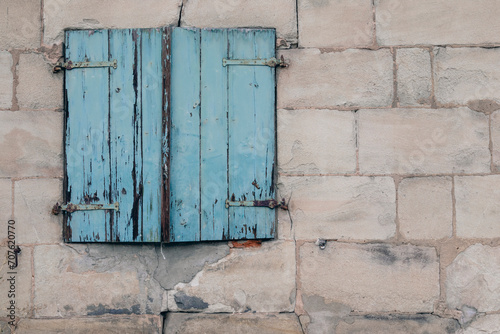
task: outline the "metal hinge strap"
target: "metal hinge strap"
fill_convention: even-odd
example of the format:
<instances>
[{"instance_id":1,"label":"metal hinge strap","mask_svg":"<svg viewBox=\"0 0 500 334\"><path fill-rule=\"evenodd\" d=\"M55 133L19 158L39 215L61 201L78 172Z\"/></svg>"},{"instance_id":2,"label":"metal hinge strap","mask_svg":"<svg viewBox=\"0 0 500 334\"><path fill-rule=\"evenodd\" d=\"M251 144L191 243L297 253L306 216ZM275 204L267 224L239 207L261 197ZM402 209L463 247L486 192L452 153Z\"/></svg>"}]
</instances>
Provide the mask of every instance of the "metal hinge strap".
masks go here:
<instances>
[{"instance_id":1,"label":"metal hinge strap","mask_svg":"<svg viewBox=\"0 0 500 334\"><path fill-rule=\"evenodd\" d=\"M270 199L269 200L265 200L243 201L234 201L226 200L225 204L226 208L233 207L265 207L273 209L276 208L281 208L287 211L287 207L284 199L280 202L274 199Z\"/></svg>"},{"instance_id":2,"label":"metal hinge strap","mask_svg":"<svg viewBox=\"0 0 500 334\"><path fill-rule=\"evenodd\" d=\"M71 70L75 68L88 68L107 67L111 67L115 69L117 68L117 60L107 61L98 61L90 62L86 61L76 62L70 60L68 61L63 63L59 62L54 65L53 72L55 73L61 71L62 69Z\"/></svg>"},{"instance_id":3,"label":"metal hinge strap","mask_svg":"<svg viewBox=\"0 0 500 334\"><path fill-rule=\"evenodd\" d=\"M259 66L280 67L288 67L288 63L286 63L282 55L280 59L274 57L270 58L256 59L231 59L223 58L222 63L223 66L236 65Z\"/></svg>"},{"instance_id":4,"label":"metal hinge strap","mask_svg":"<svg viewBox=\"0 0 500 334\"><path fill-rule=\"evenodd\" d=\"M61 211L65 211L71 213L77 211L100 210L112 210L119 211L119 204L120 203L116 202L112 204L75 204L69 203L64 205L60 205L57 202L52 209L52 213L56 215L60 213Z\"/></svg>"}]
</instances>

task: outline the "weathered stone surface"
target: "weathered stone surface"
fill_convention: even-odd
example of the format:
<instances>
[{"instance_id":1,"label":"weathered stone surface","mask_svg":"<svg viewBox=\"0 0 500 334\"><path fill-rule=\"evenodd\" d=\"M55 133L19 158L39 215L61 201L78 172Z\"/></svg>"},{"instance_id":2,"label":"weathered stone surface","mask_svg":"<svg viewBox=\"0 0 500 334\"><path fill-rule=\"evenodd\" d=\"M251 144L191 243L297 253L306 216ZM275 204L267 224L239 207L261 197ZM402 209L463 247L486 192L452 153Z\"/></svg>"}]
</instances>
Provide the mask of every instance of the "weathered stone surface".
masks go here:
<instances>
[{"instance_id":1,"label":"weathered stone surface","mask_svg":"<svg viewBox=\"0 0 500 334\"><path fill-rule=\"evenodd\" d=\"M163 245L158 258L159 262L158 267L154 273L154 277L164 289L172 289L178 283L187 283L207 264L211 264L216 262L229 254L229 246L225 243L196 243L194 244ZM166 257L164 259L161 253Z\"/></svg>"},{"instance_id":2,"label":"weathered stone surface","mask_svg":"<svg viewBox=\"0 0 500 334\"><path fill-rule=\"evenodd\" d=\"M63 30L67 28L80 29L121 28L159 27L176 24L178 23L181 0L151 0L146 3L129 0L119 0L111 2L105 2L97 0L44 0L44 43L49 45L59 43L63 41Z\"/></svg>"},{"instance_id":3,"label":"weathered stone surface","mask_svg":"<svg viewBox=\"0 0 500 334\"><path fill-rule=\"evenodd\" d=\"M385 334L389 333L394 334L427 334L432 333L451 334L455 334L460 328L458 321L451 319L441 318L437 316L427 315L407 315L379 316L375 315L373 316L368 316L352 317L340 323L336 330L335 334Z\"/></svg>"},{"instance_id":4,"label":"weathered stone surface","mask_svg":"<svg viewBox=\"0 0 500 334\"><path fill-rule=\"evenodd\" d=\"M439 296L439 264L435 249L430 247L420 247L407 245L395 246L384 244L370 244L366 245L329 242L323 251L313 243L305 243L300 249L300 260L299 275L301 282L301 291L303 296L320 296L324 298L326 303L338 303L348 306L354 311L367 312L431 312Z\"/></svg>"},{"instance_id":5,"label":"weathered stone surface","mask_svg":"<svg viewBox=\"0 0 500 334\"><path fill-rule=\"evenodd\" d=\"M232 249L230 255L214 264L207 264L203 271L199 272L189 284L179 283L174 290L169 290L168 301L168 311L208 312L241 312L245 311L268 312L290 312L294 311L295 289L295 248L293 242L277 242L264 242L260 248L248 248Z\"/></svg>"},{"instance_id":6,"label":"weathered stone surface","mask_svg":"<svg viewBox=\"0 0 500 334\"><path fill-rule=\"evenodd\" d=\"M358 47L373 45L373 36L374 30L372 0L356 0L352 1L340 0L325 1L307 0L299 0L298 5L299 29L299 45L302 47L320 47L324 48L337 47Z\"/></svg>"},{"instance_id":7,"label":"weathered stone surface","mask_svg":"<svg viewBox=\"0 0 500 334\"><path fill-rule=\"evenodd\" d=\"M296 2L291 0L270 1L262 0L247 1L243 0L190 0L184 3L183 12L181 18L181 26L207 27L218 28L243 27L276 27L277 36L293 43L297 42L297 33Z\"/></svg>"},{"instance_id":8,"label":"weathered stone surface","mask_svg":"<svg viewBox=\"0 0 500 334\"><path fill-rule=\"evenodd\" d=\"M286 70L278 70L277 102L279 108L291 107L295 108L310 107L322 108L327 107L379 107L391 105L393 96L393 59L389 50L383 49L377 51L361 50L348 50L341 52L333 52L323 53L317 49L291 49L280 52L290 64Z\"/></svg>"},{"instance_id":9,"label":"weathered stone surface","mask_svg":"<svg viewBox=\"0 0 500 334\"><path fill-rule=\"evenodd\" d=\"M479 244L471 246L457 256L453 263L446 268L446 295L448 307L452 309L461 309L464 305L475 308L479 312L500 311L500 282L498 278L500 275L500 247L492 247Z\"/></svg>"},{"instance_id":10,"label":"weathered stone surface","mask_svg":"<svg viewBox=\"0 0 500 334\"><path fill-rule=\"evenodd\" d=\"M11 331L10 326L7 321L1 321L0 319L0 333L3 334L11 334Z\"/></svg>"},{"instance_id":11,"label":"weathered stone surface","mask_svg":"<svg viewBox=\"0 0 500 334\"><path fill-rule=\"evenodd\" d=\"M491 127L491 134L493 146L493 161L494 167L496 172L500 171L500 111L496 111L496 112L492 114L491 119L492 120Z\"/></svg>"},{"instance_id":12,"label":"weathered stone surface","mask_svg":"<svg viewBox=\"0 0 500 334\"><path fill-rule=\"evenodd\" d=\"M63 73L53 74L52 65L46 62L41 54L21 54L18 67L19 79L19 84L17 88L17 98L21 109L62 109L63 105Z\"/></svg>"},{"instance_id":13,"label":"weathered stone surface","mask_svg":"<svg viewBox=\"0 0 500 334\"><path fill-rule=\"evenodd\" d=\"M376 0L376 8L377 40L380 45L401 45L432 44L436 45L453 44L473 44L496 43L500 42L500 23L494 18L500 16L500 8L496 0L478 0L473 2L466 0L442 0L438 1L432 0L408 1L386 0Z\"/></svg>"},{"instance_id":14,"label":"weathered stone surface","mask_svg":"<svg viewBox=\"0 0 500 334\"><path fill-rule=\"evenodd\" d=\"M492 314L490 315L486 315L478 317L478 318L463 331L463 334L498 334L500 327L500 314Z\"/></svg>"},{"instance_id":15,"label":"weathered stone surface","mask_svg":"<svg viewBox=\"0 0 500 334\"><path fill-rule=\"evenodd\" d=\"M13 0L2 0L0 3L0 50L6 50L16 48L36 48L40 46L41 32L41 21L40 17L41 7L41 0L31 0L27 1Z\"/></svg>"},{"instance_id":16,"label":"weathered stone surface","mask_svg":"<svg viewBox=\"0 0 500 334\"><path fill-rule=\"evenodd\" d=\"M380 110L359 110L359 164L361 173L435 174L440 173L457 173L462 172L473 173L490 172L490 163L488 117L484 114L472 111L466 107L455 109L402 109Z\"/></svg>"},{"instance_id":17,"label":"weathered stone surface","mask_svg":"<svg viewBox=\"0 0 500 334\"><path fill-rule=\"evenodd\" d=\"M0 221L2 227L7 225L8 220L12 218L12 203L13 205L12 196L12 181L9 179L0 179ZM2 235L0 238L0 245L2 245L4 240L8 237L6 233L2 233ZM4 230L5 231L8 229L5 226Z\"/></svg>"},{"instance_id":18,"label":"weathered stone surface","mask_svg":"<svg viewBox=\"0 0 500 334\"><path fill-rule=\"evenodd\" d=\"M14 312L16 317L25 317L30 313L31 305L31 285L32 272L31 268L32 254L32 248L21 246L21 253L18 254L18 264L17 268L10 269L10 265L14 265L13 259L8 261L8 256L13 257L12 249L8 247L0 247L0 259L2 259L0 263L0 290L2 293L2 306L0 309L0 317L8 317L11 311L6 309L11 305L9 301L14 300L15 304L15 308ZM1 234L7 234L7 225L2 222L1 226L5 232ZM7 318L8 322L14 319ZM8 272L14 272L17 274L11 274ZM8 295L14 294L13 297Z\"/></svg>"},{"instance_id":19,"label":"weathered stone surface","mask_svg":"<svg viewBox=\"0 0 500 334\"><path fill-rule=\"evenodd\" d=\"M500 224L498 223L500 218L500 208L498 204L500 201L500 194L498 190L500 186L500 175L493 175L489 176L477 176L455 177L455 184L456 210L456 229L457 236L465 238L491 238L500 237Z\"/></svg>"},{"instance_id":20,"label":"weathered stone surface","mask_svg":"<svg viewBox=\"0 0 500 334\"><path fill-rule=\"evenodd\" d=\"M13 63L11 54L8 52L0 51L0 109L10 109L12 105L13 83L13 78L12 67Z\"/></svg>"},{"instance_id":21,"label":"weathered stone surface","mask_svg":"<svg viewBox=\"0 0 500 334\"><path fill-rule=\"evenodd\" d=\"M414 48L404 49L398 49L396 54L397 74L397 81L398 99L401 106L407 106L430 105L431 99L431 62L429 50L424 49Z\"/></svg>"},{"instance_id":22,"label":"weathered stone surface","mask_svg":"<svg viewBox=\"0 0 500 334\"><path fill-rule=\"evenodd\" d=\"M34 257L35 283L34 305L36 317L65 317L86 315L91 316L99 316L109 314L121 315L140 314L159 314L161 307L162 290L158 283L152 279L152 274L158 263L157 255L153 246L128 245L84 245L74 244L70 246L50 245L36 246ZM53 293L61 290L65 293Z\"/></svg>"},{"instance_id":23,"label":"weathered stone surface","mask_svg":"<svg viewBox=\"0 0 500 334\"><path fill-rule=\"evenodd\" d=\"M62 141L63 135L63 114L59 112L37 111L39 112L19 111L14 112L8 111L0 111L0 152L2 152L2 158L0 161L0 177L54 176L59 178L63 173L62 153L63 147Z\"/></svg>"},{"instance_id":24,"label":"weathered stone surface","mask_svg":"<svg viewBox=\"0 0 500 334\"><path fill-rule=\"evenodd\" d=\"M302 174L354 173L356 169L356 140L354 112L329 110L278 110L278 151L279 171L284 173Z\"/></svg>"},{"instance_id":25,"label":"weathered stone surface","mask_svg":"<svg viewBox=\"0 0 500 334\"><path fill-rule=\"evenodd\" d=\"M302 323L306 333L310 334L319 333L336 333L335 329L342 318L348 316L351 311L351 306L331 301L327 302L323 297L316 295L308 296L302 294L301 299L303 303L303 308L307 311L307 315L303 315L301 318L301 323Z\"/></svg>"},{"instance_id":26,"label":"weathered stone surface","mask_svg":"<svg viewBox=\"0 0 500 334\"><path fill-rule=\"evenodd\" d=\"M129 334L142 333L161 334L161 316L120 316L118 317L103 317L60 319L21 319L15 332L21 334L41 334L45 333L62 334L70 333L75 334L102 333L117 334Z\"/></svg>"},{"instance_id":27,"label":"weathered stone surface","mask_svg":"<svg viewBox=\"0 0 500 334\"><path fill-rule=\"evenodd\" d=\"M421 178L407 178L402 180L399 186L398 198L399 210L398 208L400 229L401 234L407 239L440 239L452 236L452 181L450 177L423 177Z\"/></svg>"},{"instance_id":28,"label":"weathered stone surface","mask_svg":"<svg viewBox=\"0 0 500 334\"><path fill-rule=\"evenodd\" d=\"M265 334L301 334L302 330L298 318L295 314L274 314L270 315L260 314L218 314L168 313L167 316L163 333L170 334L225 333L252 334L256 333Z\"/></svg>"},{"instance_id":29,"label":"weathered stone surface","mask_svg":"<svg viewBox=\"0 0 500 334\"><path fill-rule=\"evenodd\" d=\"M14 212L16 219L16 229L18 233L18 243L22 244L41 243L56 243L62 241L62 215L56 215L51 214L51 210L55 203L62 203L62 181L58 179L28 179L15 182L15 207Z\"/></svg>"},{"instance_id":30,"label":"weathered stone surface","mask_svg":"<svg viewBox=\"0 0 500 334\"><path fill-rule=\"evenodd\" d=\"M500 49L470 48L436 48L434 51L434 70L435 94L437 102L443 104L466 104L472 101L488 99L494 100L500 103L500 68L497 66L500 61Z\"/></svg>"},{"instance_id":31,"label":"weathered stone surface","mask_svg":"<svg viewBox=\"0 0 500 334\"><path fill-rule=\"evenodd\" d=\"M310 240L319 238L328 239L361 240L367 239L382 240L394 236L396 227L395 222L396 209L395 202L395 187L393 179L388 177L362 177L320 176L318 177L280 177L280 194L287 199L291 197L289 208L295 230L295 239L300 240Z\"/></svg>"}]
</instances>

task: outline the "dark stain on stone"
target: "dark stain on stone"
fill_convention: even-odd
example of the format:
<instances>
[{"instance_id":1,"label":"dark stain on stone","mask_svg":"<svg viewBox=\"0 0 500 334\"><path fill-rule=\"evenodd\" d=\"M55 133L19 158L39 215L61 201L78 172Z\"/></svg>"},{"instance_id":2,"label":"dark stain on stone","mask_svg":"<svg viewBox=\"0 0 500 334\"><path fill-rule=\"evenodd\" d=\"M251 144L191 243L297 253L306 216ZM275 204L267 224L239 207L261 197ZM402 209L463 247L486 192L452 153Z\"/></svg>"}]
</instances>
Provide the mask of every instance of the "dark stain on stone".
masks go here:
<instances>
[{"instance_id":1,"label":"dark stain on stone","mask_svg":"<svg viewBox=\"0 0 500 334\"><path fill-rule=\"evenodd\" d=\"M474 101L469 101L467 105L471 109L475 111L485 113L483 114L489 115L493 112L500 109L500 104L497 102L493 100L472 100Z\"/></svg>"},{"instance_id":2,"label":"dark stain on stone","mask_svg":"<svg viewBox=\"0 0 500 334\"><path fill-rule=\"evenodd\" d=\"M380 245L375 245L368 248L375 260L376 260L380 263L386 265L392 265L398 262L405 264L420 263L425 265L433 261L432 260L427 252L421 248L409 246L402 246Z\"/></svg>"},{"instance_id":3,"label":"dark stain on stone","mask_svg":"<svg viewBox=\"0 0 500 334\"><path fill-rule=\"evenodd\" d=\"M394 264L397 260L398 259L396 255L392 252L388 245L378 245L370 248L370 250L378 261L384 264L390 265Z\"/></svg>"},{"instance_id":4,"label":"dark stain on stone","mask_svg":"<svg viewBox=\"0 0 500 334\"><path fill-rule=\"evenodd\" d=\"M70 305L65 305L64 308L66 311L72 311L73 309L74 308Z\"/></svg>"},{"instance_id":5,"label":"dark stain on stone","mask_svg":"<svg viewBox=\"0 0 500 334\"><path fill-rule=\"evenodd\" d=\"M206 309L208 306L208 304L198 297L190 296L187 295L183 292L179 292L174 295L174 299L178 307L183 310L196 309Z\"/></svg>"},{"instance_id":6,"label":"dark stain on stone","mask_svg":"<svg viewBox=\"0 0 500 334\"><path fill-rule=\"evenodd\" d=\"M133 305L130 310L126 308L117 309L113 309L108 307L101 304L97 305L88 305L87 308L87 315L98 316L98 315L111 314L120 315L140 314L140 305L138 304Z\"/></svg>"}]
</instances>

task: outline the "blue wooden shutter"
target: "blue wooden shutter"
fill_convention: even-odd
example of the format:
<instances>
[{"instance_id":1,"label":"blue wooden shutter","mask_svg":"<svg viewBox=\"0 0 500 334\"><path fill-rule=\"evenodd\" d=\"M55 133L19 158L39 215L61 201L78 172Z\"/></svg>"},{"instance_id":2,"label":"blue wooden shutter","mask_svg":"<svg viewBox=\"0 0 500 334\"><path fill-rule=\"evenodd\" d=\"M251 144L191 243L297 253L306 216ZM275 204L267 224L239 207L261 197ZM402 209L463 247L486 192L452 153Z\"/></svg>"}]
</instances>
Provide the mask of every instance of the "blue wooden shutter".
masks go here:
<instances>
[{"instance_id":1,"label":"blue wooden shutter","mask_svg":"<svg viewBox=\"0 0 500 334\"><path fill-rule=\"evenodd\" d=\"M274 67L239 65L223 66L223 59L262 59L275 57L275 31L271 29L197 29L173 28L171 37L170 152L170 174L169 222L168 241L175 242L183 241L274 238L276 211L265 207L226 207L226 201L260 201L274 199L275 125L275 71Z\"/></svg>"},{"instance_id":2,"label":"blue wooden shutter","mask_svg":"<svg viewBox=\"0 0 500 334\"><path fill-rule=\"evenodd\" d=\"M84 61L88 62L117 61L117 67L76 68L66 71L65 77L66 97L66 124L65 143L66 165L65 190L66 202L81 208L92 204L119 205L119 210L79 210L65 213L64 237L67 242L161 242L162 201L164 177L162 171L163 161L162 146L165 136L164 115L164 73L169 64L163 47L168 34L166 29L127 29L118 30L67 31L65 37L65 59L73 62Z\"/></svg>"}]
</instances>

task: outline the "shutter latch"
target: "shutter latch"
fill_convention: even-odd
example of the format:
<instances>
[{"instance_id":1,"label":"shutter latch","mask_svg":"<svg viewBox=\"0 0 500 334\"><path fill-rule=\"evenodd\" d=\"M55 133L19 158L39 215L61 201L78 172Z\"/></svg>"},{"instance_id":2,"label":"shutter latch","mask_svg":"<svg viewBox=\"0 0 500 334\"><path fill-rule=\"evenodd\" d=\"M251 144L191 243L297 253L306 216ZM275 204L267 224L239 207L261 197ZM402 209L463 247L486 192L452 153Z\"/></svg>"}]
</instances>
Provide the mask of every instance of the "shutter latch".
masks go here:
<instances>
[{"instance_id":1,"label":"shutter latch","mask_svg":"<svg viewBox=\"0 0 500 334\"><path fill-rule=\"evenodd\" d=\"M288 208L286 204L285 199L281 199L283 200L279 202L277 200L273 199L265 200L243 201L231 201L227 199L225 203L226 204L226 208L233 207L267 207L271 209L280 208L284 210L288 210Z\"/></svg>"},{"instance_id":2,"label":"shutter latch","mask_svg":"<svg viewBox=\"0 0 500 334\"><path fill-rule=\"evenodd\" d=\"M288 67L289 64L285 62L283 55L278 59L274 57L270 58L254 59L231 59L223 58L222 63L223 66L236 65L259 66L280 67Z\"/></svg>"},{"instance_id":3,"label":"shutter latch","mask_svg":"<svg viewBox=\"0 0 500 334\"><path fill-rule=\"evenodd\" d=\"M65 205L61 205L58 203L55 204L52 210L52 214L57 215L62 211L67 211L65 212L71 213L76 211L101 210L112 210L119 211L119 203L115 202L114 204L75 204L69 203Z\"/></svg>"},{"instance_id":4,"label":"shutter latch","mask_svg":"<svg viewBox=\"0 0 500 334\"><path fill-rule=\"evenodd\" d=\"M113 67L115 70L117 67L117 60L109 61L98 61L90 62L86 61L76 62L69 60L69 61L62 63L60 62L56 63L53 69L53 72L56 73L64 69L67 70L71 70L75 68L86 68L109 67Z\"/></svg>"}]
</instances>

